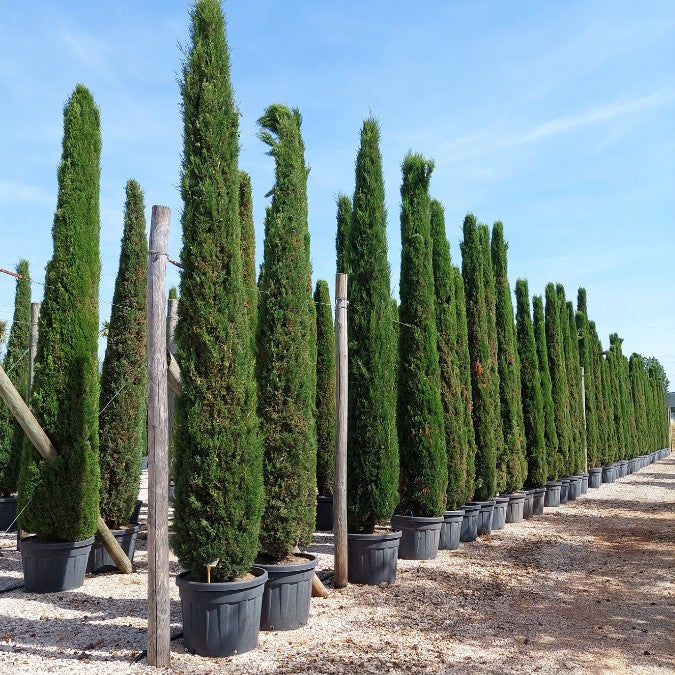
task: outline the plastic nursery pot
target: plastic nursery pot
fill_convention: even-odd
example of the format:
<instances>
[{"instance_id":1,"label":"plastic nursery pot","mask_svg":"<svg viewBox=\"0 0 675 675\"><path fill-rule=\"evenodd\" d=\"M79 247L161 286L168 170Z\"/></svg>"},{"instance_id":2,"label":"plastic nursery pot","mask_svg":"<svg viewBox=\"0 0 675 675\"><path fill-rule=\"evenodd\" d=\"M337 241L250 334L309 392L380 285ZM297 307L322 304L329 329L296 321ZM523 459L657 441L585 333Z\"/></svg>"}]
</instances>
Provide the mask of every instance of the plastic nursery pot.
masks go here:
<instances>
[{"instance_id":1,"label":"plastic nursery pot","mask_svg":"<svg viewBox=\"0 0 675 675\"><path fill-rule=\"evenodd\" d=\"M421 560L434 559L437 554L441 527L444 520L444 516L432 517L394 515L391 520L392 529L400 529L402 533L398 554L399 559Z\"/></svg>"},{"instance_id":2,"label":"plastic nursery pot","mask_svg":"<svg viewBox=\"0 0 675 675\"><path fill-rule=\"evenodd\" d=\"M478 526L478 521L480 506L475 504L468 504L463 507L464 511L465 511L461 527L460 536L460 542L470 542L475 540L477 536Z\"/></svg>"},{"instance_id":3,"label":"plastic nursery pot","mask_svg":"<svg viewBox=\"0 0 675 675\"><path fill-rule=\"evenodd\" d=\"M532 509L534 493L534 489L529 488L522 490L525 496L523 508L523 519L528 519L532 517Z\"/></svg>"},{"instance_id":4,"label":"plastic nursery pot","mask_svg":"<svg viewBox=\"0 0 675 675\"><path fill-rule=\"evenodd\" d=\"M390 585L394 583L396 579L398 550L402 534L401 530L389 530L370 534L348 534L348 581L355 584L378 585L385 583Z\"/></svg>"},{"instance_id":5,"label":"plastic nursery pot","mask_svg":"<svg viewBox=\"0 0 675 675\"><path fill-rule=\"evenodd\" d=\"M613 483L615 479L615 470L613 465L608 466L602 466L602 483Z\"/></svg>"},{"instance_id":6,"label":"plastic nursery pot","mask_svg":"<svg viewBox=\"0 0 675 675\"><path fill-rule=\"evenodd\" d=\"M38 539L34 535L21 539L21 551L24 579L24 584L26 592L40 593L58 592L78 588L83 585L89 554L94 537L74 542L45 542Z\"/></svg>"},{"instance_id":7,"label":"plastic nursery pot","mask_svg":"<svg viewBox=\"0 0 675 675\"><path fill-rule=\"evenodd\" d=\"M506 522L506 518L509 501L508 497L499 496L495 498L495 505L493 514L492 525L492 530L499 530L503 529Z\"/></svg>"},{"instance_id":8,"label":"plastic nursery pot","mask_svg":"<svg viewBox=\"0 0 675 675\"><path fill-rule=\"evenodd\" d=\"M494 514L495 499L491 500L479 501L472 501L467 504L469 505L478 506L477 529L477 534L478 536L490 534L492 530L492 526Z\"/></svg>"},{"instance_id":9,"label":"plastic nursery pot","mask_svg":"<svg viewBox=\"0 0 675 675\"><path fill-rule=\"evenodd\" d=\"M561 505L567 502L569 498L569 483L570 479L567 477L560 480L561 484L560 499L560 503Z\"/></svg>"},{"instance_id":10,"label":"plastic nursery pot","mask_svg":"<svg viewBox=\"0 0 675 675\"><path fill-rule=\"evenodd\" d=\"M515 493L511 493L500 495L503 497L508 497L508 501L505 520L506 523L517 523L522 521L524 516L524 505L526 497L525 493L521 492L517 492Z\"/></svg>"},{"instance_id":11,"label":"plastic nursery pot","mask_svg":"<svg viewBox=\"0 0 675 675\"><path fill-rule=\"evenodd\" d=\"M602 467L595 468L588 468L588 487L591 488L596 489L600 487L602 483Z\"/></svg>"},{"instance_id":12,"label":"plastic nursery pot","mask_svg":"<svg viewBox=\"0 0 675 675\"><path fill-rule=\"evenodd\" d=\"M560 481L553 481L546 484L546 490L545 497L544 506L549 507L556 507L560 506L560 495L562 484Z\"/></svg>"},{"instance_id":13,"label":"plastic nursery pot","mask_svg":"<svg viewBox=\"0 0 675 675\"><path fill-rule=\"evenodd\" d=\"M0 531L5 532L14 532L18 530L17 513L17 496L11 496L4 498L0 498Z\"/></svg>"},{"instance_id":14,"label":"plastic nursery pot","mask_svg":"<svg viewBox=\"0 0 675 675\"><path fill-rule=\"evenodd\" d=\"M117 567L113 560L105 549L101 541L95 540L89 553L86 571L88 573L97 573L116 570ZM136 542L138 532L140 528L140 524L130 524L128 527L112 530L111 533L129 559L132 564L135 551Z\"/></svg>"},{"instance_id":15,"label":"plastic nursery pot","mask_svg":"<svg viewBox=\"0 0 675 675\"><path fill-rule=\"evenodd\" d=\"M586 494L588 489L589 475L588 473L584 473L581 477L582 477L581 486L581 495Z\"/></svg>"},{"instance_id":16,"label":"plastic nursery pot","mask_svg":"<svg viewBox=\"0 0 675 675\"><path fill-rule=\"evenodd\" d=\"M541 487L539 488L535 488L533 492L532 515L534 516L543 515L544 511L545 498L547 493L547 487Z\"/></svg>"},{"instance_id":17,"label":"plastic nursery pot","mask_svg":"<svg viewBox=\"0 0 675 675\"><path fill-rule=\"evenodd\" d=\"M572 501L577 499L581 493L581 488L582 476L573 476L569 478L568 501Z\"/></svg>"},{"instance_id":18,"label":"plastic nursery pot","mask_svg":"<svg viewBox=\"0 0 675 675\"><path fill-rule=\"evenodd\" d=\"M624 477L629 474L628 473L628 461L626 460L622 460L619 462L620 468L620 477Z\"/></svg>"},{"instance_id":19,"label":"plastic nursery pot","mask_svg":"<svg viewBox=\"0 0 675 675\"><path fill-rule=\"evenodd\" d=\"M444 514L444 520L441 528L438 548L441 550L454 550L459 547L461 530L465 509L458 509L460 510L446 511Z\"/></svg>"},{"instance_id":20,"label":"plastic nursery pot","mask_svg":"<svg viewBox=\"0 0 675 675\"><path fill-rule=\"evenodd\" d=\"M315 526L317 531L332 531L333 527L333 496L323 496L319 495L317 498L316 517L316 524Z\"/></svg>"},{"instance_id":21,"label":"plastic nursery pot","mask_svg":"<svg viewBox=\"0 0 675 675\"><path fill-rule=\"evenodd\" d=\"M317 562L317 555L309 553L298 553L297 558L305 558L304 562L283 565L277 564L262 564L256 561L256 565L267 572L268 578L264 586L260 622L260 629L265 631L278 630L291 630L299 628L307 623L311 598L312 579Z\"/></svg>"},{"instance_id":22,"label":"plastic nursery pot","mask_svg":"<svg viewBox=\"0 0 675 675\"><path fill-rule=\"evenodd\" d=\"M179 591L183 622L183 641L186 649L205 657L222 657L249 651L257 646L264 587L268 577L267 572L256 565L251 569L254 579L217 583L190 582L185 571L175 578Z\"/></svg>"}]
</instances>

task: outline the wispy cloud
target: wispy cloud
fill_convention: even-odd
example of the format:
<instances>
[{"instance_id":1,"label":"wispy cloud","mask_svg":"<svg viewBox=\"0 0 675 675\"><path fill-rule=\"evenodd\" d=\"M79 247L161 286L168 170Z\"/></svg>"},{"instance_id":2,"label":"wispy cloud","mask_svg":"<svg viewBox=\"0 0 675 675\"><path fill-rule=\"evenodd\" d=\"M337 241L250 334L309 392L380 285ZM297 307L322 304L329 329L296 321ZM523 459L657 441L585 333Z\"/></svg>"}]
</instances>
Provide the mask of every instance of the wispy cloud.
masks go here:
<instances>
[{"instance_id":1,"label":"wispy cloud","mask_svg":"<svg viewBox=\"0 0 675 675\"><path fill-rule=\"evenodd\" d=\"M34 185L10 179L0 179L0 201L7 202L18 202L51 206L55 206L55 196Z\"/></svg>"}]
</instances>

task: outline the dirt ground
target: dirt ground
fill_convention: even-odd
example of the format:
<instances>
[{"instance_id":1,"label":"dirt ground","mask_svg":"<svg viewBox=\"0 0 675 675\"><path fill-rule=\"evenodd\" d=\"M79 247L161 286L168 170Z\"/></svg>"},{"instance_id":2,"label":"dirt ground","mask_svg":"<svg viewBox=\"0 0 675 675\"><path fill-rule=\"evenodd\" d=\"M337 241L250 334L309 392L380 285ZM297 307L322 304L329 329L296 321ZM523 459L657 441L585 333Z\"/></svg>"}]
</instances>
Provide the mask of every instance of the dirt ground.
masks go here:
<instances>
[{"instance_id":1,"label":"dirt ground","mask_svg":"<svg viewBox=\"0 0 675 675\"><path fill-rule=\"evenodd\" d=\"M313 599L308 626L290 633L261 633L257 650L226 659L204 659L185 652L180 638L172 642L172 671L184 673L402 673L675 673L675 610L673 576L675 565L675 458L670 457L558 508L546 508L543 516L516 524L426 562L400 561L397 584L383 588L355 586L331 591L329 599ZM0 672L156 672L143 659L133 664L145 646L147 561L144 541L140 544L133 575L110 574L87 577L83 588L58 594L32 595L20 589L0 594ZM1 536L0 590L22 583L21 567L12 536ZM323 577L332 567L331 535L317 533L313 550L319 554L319 572ZM182 630L177 590L172 582L172 632L177 635ZM180 570L175 559L170 567L173 576Z\"/></svg>"}]
</instances>

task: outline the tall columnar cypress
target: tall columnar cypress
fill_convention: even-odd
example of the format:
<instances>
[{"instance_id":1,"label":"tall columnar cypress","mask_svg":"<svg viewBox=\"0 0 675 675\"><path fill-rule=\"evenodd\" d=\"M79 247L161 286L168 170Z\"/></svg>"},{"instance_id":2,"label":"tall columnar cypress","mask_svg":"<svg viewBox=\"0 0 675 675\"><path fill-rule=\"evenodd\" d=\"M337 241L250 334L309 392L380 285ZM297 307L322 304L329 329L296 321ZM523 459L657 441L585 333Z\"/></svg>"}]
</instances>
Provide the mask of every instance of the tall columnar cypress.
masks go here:
<instances>
[{"instance_id":1,"label":"tall columnar cypress","mask_svg":"<svg viewBox=\"0 0 675 675\"><path fill-rule=\"evenodd\" d=\"M138 182L131 180L127 182L124 225L118 271L113 297L107 344L101 377L99 432L99 459L101 479L100 514L109 526L115 528L128 521L138 496L141 468L141 457L145 454L147 399L147 245L143 195Z\"/></svg>"},{"instance_id":2,"label":"tall columnar cypress","mask_svg":"<svg viewBox=\"0 0 675 675\"><path fill-rule=\"evenodd\" d=\"M569 462L572 450L567 379L559 300L554 284L548 283L545 290L545 321L547 349L552 387L552 394L556 431L558 439L558 450L556 458L556 475L569 475Z\"/></svg>"},{"instance_id":3,"label":"tall columnar cypress","mask_svg":"<svg viewBox=\"0 0 675 675\"><path fill-rule=\"evenodd\" d=\"M248 572L258 551L258 534L263 502L262 451L257 418L253 352L245 306L241 250L241 229L239 220L238 119L229 77L229 54L225 37L225 22L218 0L199 0L191 13L191 43L183 69L181 87L184 130L181 192L184 204L182 219L183 238L179 317L176 329L177 356L182 368L184 395L176 400L175 451L175 514L173 547L192 580L206 581L206 564L216 559L220 560L211 573L211 581L230 581Z\"/></svg>"},{"instance_id":4,"label":"tall columnar cypress","mask_svg":"<svg viewBox=\"0 0 675 675\"><path fill-rule=\"evenodd\" d=\"M498 430L502 427L499 410L499 392L494 386L497 370L496 352L491 350L488 338L488 312L484 276L485 265L479 229L474 216L468 213L463 223L462 260L462 274L465 292L468 344L470 359L474 430L476 446L475 463L475 498L482 500L488 499L496 494L497 486L496 466Z\"/></svg>"},{"instance_id":5,"label":"tall columnar cypress","mask_svg":"<svg viewBox=\"0 0 675 675\"><path fill-rule=\"evenodd\" d=\"M510 492L518 490L522 487L527 477L528 467L526 455L519 357L516 342L516 332L511 294L507 273L507 244L504 239L502 222L494 222L491 243L491 256L495 282L496 316L498 351L498 364L500 404L504 442L502 452L498 454L498 471L505 476L505 491Z\"/></svg>"},{"instance_id":6,"label":"tall columnar cypress","mask_svg":"<svg viewBox=\"0 0 675 675\"><path fill-rule=\"evenodd\" d=\"M549 480L555 480L559 477L558 454L559 450L553 399L551 375L549 365L543 301L541 296L533 296L533 326L537 351L537 356L541 381L544 416L544 431L546 447L546 458L547 476Z\"/></svg>"},{"instance_id":7,"label":"tall columnar cypress","mask_svg":"<svg viewBox=\"0 0 675 675\"><path fill-rule=\"evenodd\" d=\"M59 192L52 230L54 251L46 270L45 287L39 322L39 332L32 393L32 411L59 453L56 463L47 464L28 441L24 443L18 503L21 527L44 540L59 541L78 541L92 536L96 529L99 506L98 424L99 405L98 346L98 290L100 271L99 242L99 194L101 142L99 112L91 94L83 85L77 85L64 109L64 132L62 158L58 173Z\"/></svg>"},{"instance_id":8,"label":"tall columnar cypress","mask_svg":"<svg viewBox=\"0 0 675 675\"><path fill-rule=\"evenodd\" d=\"M454 300L456 337L455 348L459 374L460 390L463 404L460 412L463 418L463 427L466 432L467 447L465 481L465 493L467 501L472 499L475 491L475 465L476 445L473 421L473 410L471 372L471 362L469 353L466 305L466 300L463 281L460 269L452 264L451 269L453 294Z\"/></svg>"},{"instance_id":9,"label":"tall columnar cypress","mask_svg":"<svg viewBox=\"0 0 675 675\"><path fill-rule=\"evenodd\" d=\"M546 451L544 401L541 382L542 378L539 366L533 323L530 314L528 282L524 279L517 279L516 284L517 318L517 340L521 372L520 379L523 416L524 420L526 450L528 470L527 475L527 484L532 487L544 487L548 474Z\"/></svg>"},{"instance_id":10,"label":"tall columnar cypress","mask_svg":"<svg viewBox=\"0 0 675 675\"><path fill-rule=\"evenodd\" d=\"M604 448L601 454L602 462L603 466L610 466L618 457L618 448L620 444L619 432L615 418L615 410L618 406L613 395L613 382L612 371L608 357L603 357L601 361L602 389L602 393L606 414L607 444Z\"/></svg>"},{"instance_id":11,"label":"tall columnar cypress","mask_svg":"<svg viewBox=\"0 0 675 675\"><path fill-rule=\"evenodd\" d=\"M378 124L374 119L366 119L362 127L356 165L352 220L347 227L346 220L351 208L348 198L340 199L341 218L345 221L341 232L349 232L342 264L338 246L338 263L350 271L348 290L351 312L348 324L349 353L348 448L348 531L356 533L370 533L377 523L390 517L398 500L399 461L396 422L396 384L397 360L396 327L406 332L412 329L395 323L397 311L390 296L390 271L387 254L385 198L379 142L380 136Z\"/></svg>"},{"instance_id":12,"label":"tall columnar cypress","mask_svg":"<svg viewBox=\"0 0 675 675\"><path fill-rule=\"evenodd\" d=\"M336 268L338 273L344 273L349 274L350 270L348 262L348 254L350 246L349 236L352 224L353 215L352 212L352 203L348 196L340 194L337 199L337 225L336 244L337 264Z\"/></svg>"},{"instance_id":13,"label":"tall columnar cypress","mask_svg":"<svg viewBox=\"0 0 675 675\"><path fill-rule=\"evenodd\" d=\"M261 140L270 146L270 152L276 163L275 180L271 203L266 212L264 254L258 329L258 362L259 408L264 434L264 456L265 512L261 528L261 552L273 559L281 559L297 547L309 545L315 524L316 438L315 413L316 395L316 312L312 297L309 235L307 213L307 169L305 165L300 112L278 104L270 105L259 120Z\"/></svg>"},{"instance_id":14,"label":"tall columnar cypress","mask_svg":"<svg viewBox=\"0 0 675 675\"><path fill-rule=\"evenodd\" d=\"M598 410L598 403L596 393L596 387L595 362L593 353L594 347L589 327L586 290L579 287L577 297L576 324L580 362L584 369L585 413L586 447L587 447L588 467L599 467Z\"/></svg>"},{"instance_id":15,"label":"tall columnar cypress","mask_svg":"<svg viewBox=\"0 0 675 675\"><path fill-rule=\"evenodd\" d=\"M629 362L629 369L632 399L635 412L635 416L638 445L633 450L631 457L635 457L646 450L645 443L648 436L647 419L646 373L644 359L636 353L632 353Z\"/></svg>"},{"instance_id":16,"label":"tall columnar cypress","mask_svg":"<svg viewBox=\"0 0 675 675\"><path fill-rule=\"evenodd\" d=\"M317 344L316 409L317 458L316 467L317 487L320 495L331 495L333 488L335 437L336 432L335 421L336 408L335 371L335 335L328 283L324 280L317 280L314 296L316 308Z\"/></svg>"},{"instance_id":17,"label":"tall columnar cypress","mask_svg":"<svg viewBox=\"0 0 675 675\"><path fill-rule=\"evenodd\" d=\"M251 183L249 174L243 171L239 171L239 218L241 229L241 238L243 281L246 313L250 323L252 339L255 339L257 321L258 295L255 258L255 232L254 228Z\"/></svg>"},{"instance_id":18,"label":"tall columnar cypress","mask_svg":"<svg viewBox=\"0 0 675 675\"><path fill-rule=\"evenodd\" d=\"M411 513L415 516L441 516L446 505L447 462L437 343L430 215L429 182L434 164L420 155L410 153L405 157L402 167L403 179L401 189L401 241L400 310L401 322L414 327L401 332L399 347L400 364L398 410L398 434L401 457L401 500L399 507L400 513Z\"/></svg>"},{"instance_id":19,"label":"tall columnar cypress","mask_svg":"<svg viewBox=\"0 0 675 675\"><path fill-rule=\"evenodd\" d=\"M26 401L28 392L29 348L29 339L31 316L31 290L29 276L29 263L25 260L21 260L15 269L19 277L16 282L15 300L12 324L7 344L3 365L5 371L19 393ZM4 403L0 407L0 497L8 497L16 491L22 450L25 434Z\"/></svg>"},{"instance_id":20,"label":"tall columnar cypress","mask_svg":"<svg viewBox=\"0 0 675 675\"><path fill-rule=\"evenodd\" d=\"M625 383L623 375L623 356L621 347L623 340L614 332L610 337L610 347L607 358L610 372L611 394L613 405L614 424L616 428L617 448L615 459L622 459L626 456L630 441L626 407L626 400L622 390Z\"/></svg>"},{"instance_id":21,"label":"tall columnar cypress","mask_svg":"<svg viewBox=\"0 0 675 675\"><path fill-rule=\"evenodd\" d=\"M445 222L443 208L440 202L432 200L430 206L430 220L432 244L435 297L435 309L440 373L441 397L443 405L445 436L448 470L447 508L456 509L467 501L466 486L467 456L469 452L468 437L468 429L464 426L465 418L463 414L464 402L462 397L458 358L456 345L457 337L455 297L449 245L445 232Z\"/></svg>"},{"instance_id":22,"label":"tall columnar cypress","mask_svg":"<svg viewBox=\"0 0 675 675\"><path fill-rule=\"evenodd\" d=\"M569 358L571 365L568 369L568 377L570 372L574 373L571 384L571 401L573 406L576 444L575 460L572 473L579 474L584 473L586 466L586 432L584 418L584 410L582 397L581 366L575 310L572 301L566 302L569 338Z\"/></svg>"},{"instance_id":23,"label":"tall columnar cypress","mask_svg":"<svg viewBox=\"0 0 675 675\"><path fill-rule=\"evenodd\" d=\"M606 448L611 445L609 433L607 403L604 398L603 385L603 363L604 359L602 347L594 321L587 321L587 333L592 361L592 373L595 402L595 414L597 430L596 446L593 452L589 444L589 467L596 468L601 466L606 452Z\"/></svg>"},{"instance_id":24,"label":"tall columnar cypress","mask_svg":"<svg viewBox=\"0 0 675 675\"><path fill-rule=\"evenodd\" d=\"M651 357L645 360L649 376L652 380L652 386L654 390L655 407L654 414L653 423L656 430L656 447L653 449L660 449L668 446L669 422L665 413L666 407L666 397L668 382L663 365L655 358Z\"/></svg>"}]
</instances>

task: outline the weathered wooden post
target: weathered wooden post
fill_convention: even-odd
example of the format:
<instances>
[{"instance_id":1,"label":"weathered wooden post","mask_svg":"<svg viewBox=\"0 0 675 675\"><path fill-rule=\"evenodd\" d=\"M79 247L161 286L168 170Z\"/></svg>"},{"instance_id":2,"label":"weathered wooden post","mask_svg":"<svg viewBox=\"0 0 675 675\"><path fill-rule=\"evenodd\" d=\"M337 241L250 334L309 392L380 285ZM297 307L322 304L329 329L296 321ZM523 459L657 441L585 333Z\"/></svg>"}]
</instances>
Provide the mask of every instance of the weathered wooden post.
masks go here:
<instances>
[{"instance_id":1,"label":"weathered wooden post","mask_svg":"<svg viewBox=\"0 0 675 675\"><path fill-rule=\"evenodd\" d=\"M166 271L170 215L169 207L154 205L152 210L149 249L147 302L148 310L148 500L148 665L164 668L170 666L170 602L169 579L168 502L169 459L168 452L168 416L166 338Z\"/></svg>"},{"instance_id":2,"label":"weathered wooden post","mask_svg":"<svg viewBox=\"0 0 675 675\"><path fill-rule=\"evenodd\" d=\"M38 335L38 323L41 305L38 301L31 303L31 319L29 337L29 363L28 386L28 395L26 403L30 408L34 374L34 366L37 349Z\"/></svg>"},{"instance_id":3,"label":"weathered wooden post","mask_svg":"<svg viewBox=\"0 0 675 675\"><path fill-rule=\"evenodd\" d=\"M336 434L334 464L333 517L334 547L334 588L344 588L348 582L348 554L346 486L347 482L347 423L348 401L348 364L347 341L347 274L337 273L336 278L335 338L336 342Z\"/></svg>"},{"instance_id":4,"label":"weathered wooden post","mask_svg":"<svg viewBox=\"0 0 675 675\"><path fill-rule=\"evenodd\" d=\"M167 350L170 354L175 356L176 350L176 346L174 334L178 318L178 300L174 298L169 298L167 307L166 330L166 346ZM169 494L171 493L171 475L170 464L171 466L170 451L172 438L173 420L174 394L169 386L167 392L168 399L167 403L168 407L168 433L169 455L169 470L168 474Z\"/></svg>"}]
</instances>

